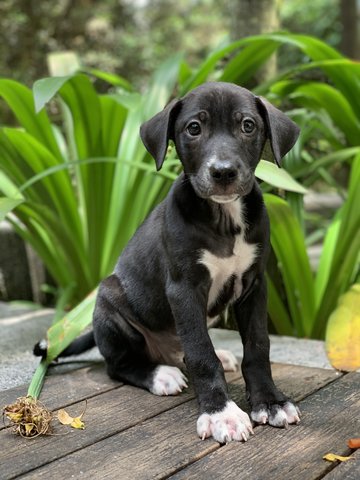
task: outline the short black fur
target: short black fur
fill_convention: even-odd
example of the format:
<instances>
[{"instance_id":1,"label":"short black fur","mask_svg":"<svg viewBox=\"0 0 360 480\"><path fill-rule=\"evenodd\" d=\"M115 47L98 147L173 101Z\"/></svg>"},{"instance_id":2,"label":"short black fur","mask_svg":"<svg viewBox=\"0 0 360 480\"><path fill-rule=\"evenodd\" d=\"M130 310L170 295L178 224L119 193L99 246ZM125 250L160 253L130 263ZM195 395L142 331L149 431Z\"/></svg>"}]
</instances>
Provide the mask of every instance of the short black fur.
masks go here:
<instances>
[{"instance_id":1,"label":"short black fur","mask_svg":"<svg viewBox=\"0 0 360 480\"><path fill-rule=\"evenodd\" d=\"M269 249L269 223L261 192L253 175L266 141L270 140L276 163L294 145L299 129L281 112L243 88L226 83L209 83L199 87L181 99L172 101L165 109L141 127L141 136L145 145L154 157L159 170L164 160L169 139L173 139L184 171L174 183L167 197L149 216L139 228L122 253L112 275L101 283L97 299L93 324L95 341L106 361L109 375L113 378L147 389L151 388L154 373L159 364L171 362L178 348L185 356L186 368L194 384L201 412L211 413L223 410L229 397L222 366L215 352L207 331L207 317L217 316L232 302L244 347L242 368L250 403L255 412L264 406L281 405L288 399L274 387L270 369L267 327L265 270ZM257 247L255 260L239 279L236 274L227 279L213 305L208 305L208 296L212 281L209 270L200 260L202 252L207 251L218 258L231 258L237 237L244 233L244 242ZM234 219L222 200L240 202L244 218ZM234 180L219 182L224 170L230 166L236 173ZM243 120L249 116L255 124L255 132L244 132ZM188 128L189 122L198 122L202 133L194 136ZM240 282L241 296L234 299L236 282ZM209 174L210 166L216 170L216 177ZM77 350L77 345L70 347L65 354Z\"/></svg>"}]
</instances>

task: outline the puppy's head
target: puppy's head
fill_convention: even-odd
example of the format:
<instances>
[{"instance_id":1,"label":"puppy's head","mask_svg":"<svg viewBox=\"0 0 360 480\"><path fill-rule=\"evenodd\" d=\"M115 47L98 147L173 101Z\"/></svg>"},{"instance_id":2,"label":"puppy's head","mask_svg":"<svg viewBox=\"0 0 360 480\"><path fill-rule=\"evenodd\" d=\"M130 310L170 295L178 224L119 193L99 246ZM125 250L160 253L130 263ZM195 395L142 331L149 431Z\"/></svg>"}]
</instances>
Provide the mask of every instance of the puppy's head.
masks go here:
<instances>
[{"instance_id":1,"label":"puppy's head","mask_svg":"<svg viewBox=\"0 0 360 480\"><path fill-rule=\"evenodd\" d=\"M140 133L143 143L156 162L157 170L161 168L165 157L169 140L173 139L179 157L197 195L221 203L231 202L240 196L246 195L251 191L255 178L254 173L266 141L270 142L275 161L279 165L282 157L292 148L299 134L299 128L284 114L264 99L254 95L249 91L233 84L218 82L204 84L190 92L180 100L174 100L162 111L141 126Z\"/></svg>"}]
</instances>

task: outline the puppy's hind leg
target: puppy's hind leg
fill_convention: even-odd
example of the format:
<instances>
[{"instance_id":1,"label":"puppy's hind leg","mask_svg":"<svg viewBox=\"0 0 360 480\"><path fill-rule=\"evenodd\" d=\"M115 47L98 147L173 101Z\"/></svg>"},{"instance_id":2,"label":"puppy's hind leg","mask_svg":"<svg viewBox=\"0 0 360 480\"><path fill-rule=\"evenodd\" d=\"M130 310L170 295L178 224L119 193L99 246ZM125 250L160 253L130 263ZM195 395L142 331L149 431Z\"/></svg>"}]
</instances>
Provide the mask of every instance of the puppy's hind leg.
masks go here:
<instances>
[{"instance_id":1,"label":"puppy's hind leg","mask_svg":"<svg viewBox=\"0 0 360 480\"><path fill-rule=\"evenodd\" d=\"M228 350L218 349L214 351L221 362L221 363L225 372L237 371L239 369L239 365L237 360L234 354L230 351Z\"/></svg>"},{"instance_id":2,"label":"puppy's hind leg","mask_svg":"<svg viewBox=\"0 0 360 480\"><path fill-rule=\"evenodd\" d=\"M126 320L125 316L132 315L120 283L116 276L112 275L102 282L100 287L94 314L94 333L97 345L106 362L108 375L112 378L148 390L157 395L175 395L181 392L187 385L187 380L179 368L156 363L149 356L144 336ZM118 310L123 311L121 315Z\"/></svg>"}]
</instances>

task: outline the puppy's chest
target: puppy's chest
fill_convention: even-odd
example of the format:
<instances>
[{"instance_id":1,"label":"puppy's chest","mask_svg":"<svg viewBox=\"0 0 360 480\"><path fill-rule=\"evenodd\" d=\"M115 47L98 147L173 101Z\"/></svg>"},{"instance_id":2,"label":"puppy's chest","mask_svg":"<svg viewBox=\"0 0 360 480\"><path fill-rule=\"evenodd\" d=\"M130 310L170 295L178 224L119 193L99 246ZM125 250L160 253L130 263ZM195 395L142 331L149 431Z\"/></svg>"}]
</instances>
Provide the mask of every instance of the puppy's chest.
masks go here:
<instances>
[{"instance_id":1,"label":"puppy's chest","mask_svg":"<svg viewBox=\"0 0 360 480\"><path fill-rule=\"evenodd\" d=\"M248 243L244 239L244 235L240 234L235 237L234 247L232 255L227 257L219 257L207 250L203 250L201 255L200 262L208 269L211 279L211 284L208 299L208 306L209 310L219 299L225 302L239 298L242 291L242 278L245 272L249 269L256 259L257 245ZM227 299L228 295L232 298Z\"/></svg>"},{"instance_id":2,"label":"puppy's chest","mask_svg":"<svg viewBox=\"0 0 360 480\"><path fill-rule=\"evenodd\" d=\"M243 211L241 203L239 202L234 212L234 208L223 213L230 214L234 225L240 226L240 233L234 236L232 253L226 257L217 255L206 249L201 250L199 262L205 266L210 274L211 282L208 298L208 313L209 317L215 316L230 302L235 300L241 296L243 284L243 275L252 265L256 260L258 249L258 245L253 243L249 243L245 240L246 226L243 216Z\"/></svg>"}]
</instances>

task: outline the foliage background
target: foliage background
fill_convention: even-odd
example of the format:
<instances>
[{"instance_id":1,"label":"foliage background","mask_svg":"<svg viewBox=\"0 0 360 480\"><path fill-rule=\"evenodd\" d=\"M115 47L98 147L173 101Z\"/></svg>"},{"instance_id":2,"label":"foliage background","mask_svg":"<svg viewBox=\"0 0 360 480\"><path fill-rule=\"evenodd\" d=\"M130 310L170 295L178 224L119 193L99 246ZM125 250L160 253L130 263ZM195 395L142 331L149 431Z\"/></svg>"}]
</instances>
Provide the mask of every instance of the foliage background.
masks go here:
<instances>
[{"instance_id":1,"label":"foliage background","mask_svg":"<svg viewBox=\"0 0 360 480\"><path fill-rule=\"evenodd\" d=\"M2 0L0 8L0 45L1 75L21 81L30 86L34 80L47 75L46 55L54 51L75 50L84 66L94 67L123 75L137 87L146 85L147 79L157 66L175 51L186 51L188 61L193 67L221 42L231 37L236 40L241 32L235 32L233 13L236 0L152 0L148 2L139 0L59 0L53 3L46 0ZM295 33L312 34L334 47L340 47L342 27L338 0L288 0L279 2L279 14L281 27ZM280 55L279 64L283 66L298 63L302 53L290 53L285 49Z\"/></svg>"},{"instance_id":2,"label":"foliage background","mask_svg":"<svg viewBox=\"0 0 360 480\"><path fill-rule=\"evenodd\" d=\"M300 141L284 163L287 170L306 186L339 191L349 206L337 212L334 222L347 228L348 245L352 245L353 233L359 219L352 212L357 203L355 188L347 191L350 171L353 179L359 176L359 161L350 163L357 154L360 126L357 113L359 68L326 44L343 47L343 0L315 0L309 2L270 0L234 0L230 2L207 0L184 0L181 4L171 0L135 1L62 0L54 4L42 1L5 0L1 6L2 41L0 48L5 67L4 74L31 86L36 78L47 76L46 55L64 49L76 52L84 67L97 67L95 78L73 78L66 86L61 79L52 78L46 88L49 101L59 88L61 102L51 101L48 108L53 124L46 124L53 143L61 141L53 153L71 175L67 180L67 188L80 188L80 209L68 208L76 216L80 214L78 242L72 232L73 218L59 215L64 228L59 233L56 210L64 210L69 199L76 205L77 192L55 203L55 220L41 214L49 201L39 201L40 195L29 198L30 203L18 207L16 212L28 231L14 222L14 226L28 241L36 223L44 223L32 239L35 249L39 239L45 239L53 255L45 262L50 270L58 266L61 289L72 288L79 296L71 299L78 301L112 268L113 260L101 267L97 257L104 242L115 257L125 244L118 235L125 227L100 217L95 193L106 202L110 201L99 178L105 177L114 188L116 200L127 200L110 204L123 211L134 201L133 211L140 214L129 222L117 211L115 217L132 231L146 213L143 204L151 177L144 175L136 161L152 164L138 138L139 124L160 109L174 93L180 95L208 78L236 82L254 89L288 112L303 127ZM330 277L337 277L343 265L335 259L339 236L335 227L330 227L330 243L326 234L330 221L316 218L310 231L301 193L282 193L287 202L266 199L274 216L282 212L283 220L273 231L273 245L276 258L269 270L270 292L270 315L278 332L323 336L324 326L337 298L357 277L359 272L348 268L335 295L326 295ZM5 127L1 135L2 161L8 164L7 174L24 190L37 194L54 180L45 167L58 168L40 134L45 128L31 130L46 113L36 116L31 92L15 82L1 80L1 94L27 132ZM285 35L245 38L244 50L238 52L239 43L230 48L224 46L248 31L246 21L255 25L256 5L260 3L279 10L281 27L313 34L327 42L322 43L308 37ZM322 273L320 312L326 310L320 323L316 316L313 280L305 248L314 240L325 240L327 256L320 266ZM282 245L285 235L289 246L297 244L302 257L298 264L289 260L292 256L291 247L287 256ZM278 57L271 77L259 71L276 50ZM306 292L297 292L292 285L294 279L307 277ZM14 126L14 118L1 102L4 124ZM287 220L293 227L284 230L276 252L276 231L280 232ZM65 261L56 263L60 246L64 247L63 258L71 261L68 269ZM165 192L159 184L159 194L151 197L155 204ZM251 6L253 14L242 15L242 7ZM123 173L129 173L138 180L129 183ZM124 184L135 186L134 191L125 194ZM44 184L33 186L32 173ZM20 99L25 102L26 109L19 116ZM98 72L101 70L122 75L127 79ZM348 258L353 266L359 248ZM93 189L93 172L98 180L96 193ZM105 224L113 231L101 237ZM113 182L115 164L120 173ZM28 208L31 202L35 209L32 217ZM43 147L31 137L35 132ZM113 142L121 136L118 150ZM88 283L81 278L82 273L91 279ZM310 307L307 321L304 306ZM62 306L66 306L67 295L63 296ZM141 182L144 195L138 195ZM16 196L1 201L19 200ZM111 120L115 111L118 122ZM344 255L350 250L343 244ZM94 274L87 273L90 264Z\"/></svg>"}]
</instances>

